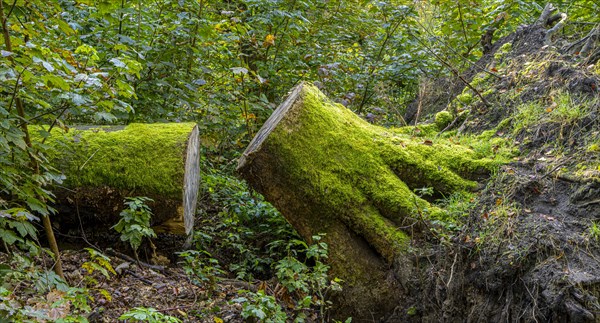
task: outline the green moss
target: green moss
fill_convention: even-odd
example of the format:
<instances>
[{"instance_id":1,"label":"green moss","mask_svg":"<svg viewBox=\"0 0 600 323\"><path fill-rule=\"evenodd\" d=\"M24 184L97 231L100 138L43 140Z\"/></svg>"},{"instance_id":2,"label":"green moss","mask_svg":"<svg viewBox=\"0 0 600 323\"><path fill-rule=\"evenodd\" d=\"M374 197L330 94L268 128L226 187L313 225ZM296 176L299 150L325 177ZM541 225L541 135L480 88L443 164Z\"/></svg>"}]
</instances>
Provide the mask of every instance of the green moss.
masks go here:
<instances>
[{"instance_id":1,"label":"green moss","mask_svg":"<svg viewBox=\"0 0 600 323\"><path fill-rule=\"evenodd\" d=\"M600 146L596 143L589 145L587 149L587 152L591 153L595 153L600 152Z\"/></svg>"},{"instance_id":2,"label":"green moss","mask_svg":"<svg viewBox=\"0 0 600 323\"><path fill-rule=\"evenodd\" d=\"M435 116L435 123L439 130L443 130L445 128L452 122L454 118L452 116L450 112L446 111L440 111L442 112L438 112Z\"/></svg>"},{"instance_id":3,"label":"green moss","mask_svg":"<svg viewBox=\"0 0 600 323\"><path fill-rule=\"evenodd\" d=\"M138 195L160 194L169 198L180 199L182 193L185 151L188 136L195 124L191 123L171 124L132 124L115 132L115 127L102 127L85 130L70 129L67 133L60 129L53 130L50 135L38 126L31 129L35 140L39 140L43 137L49 136L46 143L54 148L49 156L50 162L67 176L66 185L70 187L94 187L106 185L118 189L135 190Z\"/></svg>"},{"instance_id":4,"label":"green moss","mask_svg":"<svg viewBox=\"0 0 600 323\"><path fill-rule=\"evenodd\" d=\"M436 124L420 124L416 126L407 126L391 129L388 131L398 134L407 135L417 137L432 137L436 135L440 130Z\"/></svg>"},{"instance_id":5,"label":"green moss","mask_svg":"<svg viewBox=\"0 0 600 323\"><path fill-rule=\"evenodd\" d=\"M437 194L449 194L456 191L468 190L476 186L475 182L465 179L463 175L488 172L502 162L491 158L485 158L469 147L444 139L438 139L433 142L414 136L414 128L386 129L369 124L341 105L331 102L315 87L305 86L298 106L304 107L290 110L288 118L282 120L267 139L270 154L279 158L277 165L285 165L286 182L298 184L298 188L304 190L299 198L317 196L316 201L326 201L316 206L306 205L315 208L310 214L317 214L323 218L308 222L322 224L325 231L330 218L340 218L350 228L362 236L383 255L389 259L408 247L408 235L398 228L414 222L425 212L425 217L438 218L446 216L444 211L414 194L412 189L431 186ZM428 126L437 130L437 124ZM307 203L315 203L312 197Z\"/></svg>"},{"instance_id":6,"label":"green moss","mask_svg":"<svg viewBox=\"0 0 600 323\"><path fill-rule=\"evenodd\" d=\"M496 91L494 88L491 88L482 93L482 96L486 97L491 95L497 92Z\"/></svg>"},{"instance_id":7,"label":"green moss","mask_svg":"<svg viewBox=\"0 0 600 323\"><path fill-rule=\"evenodd\" d=\"M508 43L503 44L496 52L494 55L495 60L499 61L508 53L512 50L512 43L510 42L506 42Z\"/></svg>"},{"instance_id":8,"label":"green moss","mask_svg":"<svg viewBox=\"0 0 600 323\"><path fill-rule=\"evenodd\" d=\"M478 88L479 86L484 84L489 81L489 80L491 76L487 73L483 72L479 72L479 73L475 75L470 83L474 88ZM471 91L467 86L463 91L464 94L467 91Z\"/></svg>"},{"instance_id":9,"label":"green moss","mask_svg":"<svg viewBox=\"0 0 600 323\"><path fill-rule=\"evenodd\" d=\"M517 134L522 131L532 131L538 128L541 124L553 123L566 125L571 124L583 119L589 115L588 107L594 105L598 99L593 99L583 96L574 96L568 92L561 91L554 93L550 96L553 100L549 103L532 101L521 105L517 107L518 112L514 115L513 130L513 134Z\"/></svg>"},{"instance_id":10,"label":"green moss","mask_svg":"<svg viewBox=\"0 0 600 323\"><path fill-rule=\"evenodd\" d=\"M541 78L546 78L544 71L546 71L550 64L552 60L544 59L538 61L534 60L524 63L522 67L517 72L517 77L515 81L518 84L524 85L533 81L535 81Z\"/></svg>"},{"instance_id":11,"label":"green moss","mask_svg":"<svg viewBox=\"0 0 600 323\"><path fill-rule=\"evenodd\" d=\"M466 106L472 103L474 99L471 93L462 93L461 94L456 97L456 98L462 105Z\"/></svg>"}]
</instances>

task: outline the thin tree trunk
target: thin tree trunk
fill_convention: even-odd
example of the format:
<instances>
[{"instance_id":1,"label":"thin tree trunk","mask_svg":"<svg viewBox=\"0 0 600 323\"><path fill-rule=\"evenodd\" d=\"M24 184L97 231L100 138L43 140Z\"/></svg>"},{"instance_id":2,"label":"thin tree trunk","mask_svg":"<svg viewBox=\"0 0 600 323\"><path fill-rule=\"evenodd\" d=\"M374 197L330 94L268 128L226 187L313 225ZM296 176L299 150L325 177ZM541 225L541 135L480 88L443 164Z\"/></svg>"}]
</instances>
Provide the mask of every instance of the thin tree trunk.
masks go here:
<instances>
[{"instance_id":1,"label":"thin tree trunk","mask_svg":"<svg viewBox=\"0 0 600 323\"><path fill-rule=\"evenodd\" d=\"M32 144L27 123L25 122L26 118L23 103L20 97L17 95L15 99L15 103L18 116L23 120L21 123L21 127L24 134L24 139L27 146L30 159L30 165L35 173L35 174L39 174L39 164L32 151ZM49 215L42 215L42 221L51 251L55 254L56 260L54 270L58 276L64 280L64 276L60 254ZM2 31L5 43L5 47L7 51L12 52L12 43L8 28L8 16L5 15L3 1L0 1L0 17L2 24ZM14 91L18 91L16 87Z\"/></svg>"}]
</instances>

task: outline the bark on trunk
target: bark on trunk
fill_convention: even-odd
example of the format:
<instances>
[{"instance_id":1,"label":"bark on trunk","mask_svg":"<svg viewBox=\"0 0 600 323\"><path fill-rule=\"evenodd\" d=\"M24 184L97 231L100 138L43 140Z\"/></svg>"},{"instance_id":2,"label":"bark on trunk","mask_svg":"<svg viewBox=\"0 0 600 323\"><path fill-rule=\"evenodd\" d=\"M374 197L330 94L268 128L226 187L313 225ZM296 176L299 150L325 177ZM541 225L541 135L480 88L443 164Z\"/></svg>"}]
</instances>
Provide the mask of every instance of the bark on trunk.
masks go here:
<instances>
[{"instance_id":1,"label":"bark on trunk","mask_svg":"<svg viewBox=\"0 0 600 323\"><path fill-rule=\"evenodd\" d=\"M411 235L418 233L425 226L419 225L435 219L442 220L447 216L446 212L415 194L414 189L426 187L432 188L437 196L476 187L476 183L463 177L485 173L497 162L477 156L471 149L448 142L432 143L412 135L414 128L387 129L369 124L341 105L331 102L314 86L299 84L264 125L239 160L238 171L254 188L265 196L307 240L319 233L326 233L325 241L329 244L329 261L333 274L345 281L345 289L335 306L340 305L341 312L351 312L356 317L377 318L377 314L390 313L400 300L402 284L410 273L410 263ZM434 131L435 125L421 126L421 132Z\"/></svg>"},{"instance_id":2,"label":"bark on trunk","mask_svg":"<svg viewBox=\"0 0 600 323\"><path fill-rule=\"evenodd\" d=\"M58 220L67 225L72 224L79 228L80 222L85 227L100 227L109 228L119 220L119 214L124 207L123 201L124 197L146 196L155 200L149 204L153 212L152 223L156 231L188 235L192 232L199 184L199 137L197 125L191 123L171 124L133 124L126 126L118 126L78 127L69 129L66 133L62 130L56 130L49 134L41 128L33 130L40 137L48 137L46 143L56 148L54 153L48 156L52 165L67 176L63 185L55 190L56 198L55 206L59 212Z\"/></svg>"}]
</instances>

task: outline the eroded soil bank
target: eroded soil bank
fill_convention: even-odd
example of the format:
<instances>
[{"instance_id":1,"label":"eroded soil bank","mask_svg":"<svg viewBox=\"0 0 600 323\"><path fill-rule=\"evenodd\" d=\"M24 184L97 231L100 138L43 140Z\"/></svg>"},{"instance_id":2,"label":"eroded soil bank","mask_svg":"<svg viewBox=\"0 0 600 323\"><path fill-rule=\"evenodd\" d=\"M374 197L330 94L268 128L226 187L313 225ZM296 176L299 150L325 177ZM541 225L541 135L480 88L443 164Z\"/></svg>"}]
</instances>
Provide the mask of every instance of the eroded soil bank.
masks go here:
<instances>
[{"instance_id":1,"label":"eroded soil bank","mask_svg":"<svg viewBox=\"0 0 600 323\"><path fill-rule=\"evenodd\" d=\"M467 87L457 92L449 105L437 107L452 111L454 116L465 114L446 135L488 132L513 144L518 151L512 161L499 169L478 193L461 229L438 239L414 242L421 250L412 263L418 269L404 288L405 300L387 320L391 322L418 321L490 321L597 322L600 318L600 237L597 224L600 219L599 119L600 105L598 89L600 78L598 61L565 51L574 40L556 39L549 45L545 40L546 26L534 23L499 41L491 52L477 64L494 74L478 71L469 75L470 81L485 99L485 103Z\"/></svg>"}]
</instances>

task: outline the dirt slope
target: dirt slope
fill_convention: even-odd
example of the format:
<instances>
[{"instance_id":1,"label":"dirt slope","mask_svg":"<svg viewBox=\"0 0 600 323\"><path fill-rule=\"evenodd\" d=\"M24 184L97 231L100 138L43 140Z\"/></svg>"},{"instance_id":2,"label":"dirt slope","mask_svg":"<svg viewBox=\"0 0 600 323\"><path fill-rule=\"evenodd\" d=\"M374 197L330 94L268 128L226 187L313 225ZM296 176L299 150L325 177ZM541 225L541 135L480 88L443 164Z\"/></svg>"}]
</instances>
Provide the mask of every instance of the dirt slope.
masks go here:
<instances>
[{"instance_id":1,"label":"dirt slope","mask_svg":"<svg viewBox=\"0 0 600 323\"><path fill-rule=\"evenodd\" d=\"M502 167L479 194L477 205L473 207L466 226L449 244L433 247L430 253L415 260L422 270L409 286L405 304L398 307L389 322L412 321L479 321L600 322L600 233L597 226L600 220L600 136L600 103L598 89L600 85L600 64L593 59L566 52L569 42L557 38L549 45L544 39L549 26L540 23L522 27L515 33L500 40L478 65L493 73L478 72L469 74L470 83L484 96L486 103L463 85L448 105L438 106L430 112L445 108L460 116L454 131L462 133L479 133L492 130L495 138L503 138L513 143L519 151L513 162ZM428 102L439 102L439 98L430 98Z\"/></svg>"}]
</instances>

